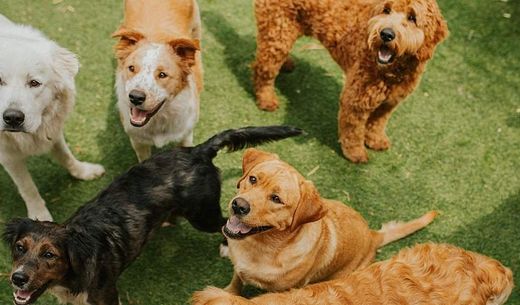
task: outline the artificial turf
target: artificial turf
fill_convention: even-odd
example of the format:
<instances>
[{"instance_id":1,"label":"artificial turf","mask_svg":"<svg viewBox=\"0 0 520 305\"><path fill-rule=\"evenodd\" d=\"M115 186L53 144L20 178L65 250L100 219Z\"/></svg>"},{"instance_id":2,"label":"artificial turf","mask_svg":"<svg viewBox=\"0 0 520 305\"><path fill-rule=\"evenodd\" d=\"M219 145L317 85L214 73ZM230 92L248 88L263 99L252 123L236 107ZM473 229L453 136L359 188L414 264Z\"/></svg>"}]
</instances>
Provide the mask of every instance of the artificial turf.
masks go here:
<instances>
[{"instance_id":1,"label":"artificial turf","mask_svg":"<svg viewBox=\"0 0 520 305\"><path fill-rule=\"evenodd\" d=\"M289 124L298 126L308 131L306 136L262 146L293 165L315 183L324 197L340 200L360 211L374 228L389 220L414 218L431 209L439 210L441 215L426 229L410 237L387 246L378 254L378 259L388 258L402 247L425 241L447 242L500 259L516 273L520 273L520 8L517 0L457 1L440 0L439 4L452 32L447 41L440 45L417 90L397 109L389 123L388 132L393 144L388 152L371 152L368 165L355 165L342 158L337 141L337 121L338 99L343 81L342 73L325 51L312 39L301 39L292 51L298 68L291 74L281 74L276 83L281 102L280 110L271 114L256 109L252 93L250 65L255 52L255 30L251 0L204 0L200 2L203 25L203 57L205 73L205 87L201 102L201 117L194 136L196 144L223 129L248 125ZM53 216L61 222L137 161L119 121L115 106L113 41L110 37L122 18L122 1L90 0L0 0L0 12L14 21L33 25L61 44L79 55L82 66L77 79L77 105L66 126L66 139L79 159L102 163L108 172L102 179L88 182L77 181L48 156L33 157L29 162L30 171ZM120 300L126 305L186 304L192 292L208 285L225 286L231 278L232 266L228 260L218 257L218 246L222 237L198 232L182 220L177 226L160 229L150 241L142 254L125 272L119 280ZM5 171L0 169L0 225L12 217L25 216L26 211L13 183ZM221 153L214 162L222 169L223 191L221 204L224 209L235 191L235 184L241 172L241 153ZM11 260L4 244L0 248L0 304L10 304L12 292L7 279ZM45 295L37 303L48 305L58 304L53 297ZM507 304L520 304L520 293L515 289Z\"/></svg>"}]
</instances>

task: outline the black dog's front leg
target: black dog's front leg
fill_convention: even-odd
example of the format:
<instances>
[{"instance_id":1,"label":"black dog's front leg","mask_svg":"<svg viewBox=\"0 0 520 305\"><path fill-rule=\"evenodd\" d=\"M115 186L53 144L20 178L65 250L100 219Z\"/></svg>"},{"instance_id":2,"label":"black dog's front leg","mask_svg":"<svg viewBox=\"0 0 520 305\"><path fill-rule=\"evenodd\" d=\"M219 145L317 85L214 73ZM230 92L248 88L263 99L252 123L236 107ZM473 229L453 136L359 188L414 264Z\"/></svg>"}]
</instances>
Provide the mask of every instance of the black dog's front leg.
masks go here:
<instances>
[{"instance_id":1,"label":"black dog's front leg","mask_svg":"<svg viewBox=\"0 0 520 305\"><path fill-rule=\"evenodd\" d=\"M119 296L118 291L115 285L107 285L99 289L97 289L89 292L88 297L88 303L92 305L120 305Z\"/></svg>"}]
</instances>

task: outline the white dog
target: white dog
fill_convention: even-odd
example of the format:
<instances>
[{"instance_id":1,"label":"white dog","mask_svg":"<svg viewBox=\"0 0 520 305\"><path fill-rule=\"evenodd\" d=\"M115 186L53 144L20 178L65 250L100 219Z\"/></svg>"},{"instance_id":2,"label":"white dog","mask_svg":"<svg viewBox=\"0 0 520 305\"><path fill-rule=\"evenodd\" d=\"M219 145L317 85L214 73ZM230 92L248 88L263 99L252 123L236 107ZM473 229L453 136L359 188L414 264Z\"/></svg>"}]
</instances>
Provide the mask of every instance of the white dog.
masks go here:
<instances>
[{"instance_id":1,"label":"white dog","mask_svg":"<svg viewBox=\"0 0 520 305\"><path fill-rule=\"evenodd\" d=\"M75 101L75 89L74 78L79 68L79 63L75 55L47 38L40 32L28 26L15 24L0 14L0 162L14 181L27 207L29 217L41 220L53 220L26 167L26 160L29 156L41 154L51 151L56 160L69 171L77 179L88 180L101 176L105 169L100 165L78 161L71 153L64 139L63 130L65 119L72 109Z\"/></svg>"},{"instance_id":2,"label":"white dog","mask_svg":"<svg viewBox=\"0 0 520 305\"><path fill-rule=\"evenodd\" d=\"M123 25L112 35L120 39L115 48L118 65L116 73L116 87L118 98L118 106L122 123L140 162L150 157L152 146L161 147L170 142L179 143L183 146L193 146L193 130L198 120L199 104L199 95L202 88L202 66L199 45L201 31L199 10L195 0L182 1L176 0L148 1L142 0L125 0L125 17Z\"/></svg>"}]
</instances>

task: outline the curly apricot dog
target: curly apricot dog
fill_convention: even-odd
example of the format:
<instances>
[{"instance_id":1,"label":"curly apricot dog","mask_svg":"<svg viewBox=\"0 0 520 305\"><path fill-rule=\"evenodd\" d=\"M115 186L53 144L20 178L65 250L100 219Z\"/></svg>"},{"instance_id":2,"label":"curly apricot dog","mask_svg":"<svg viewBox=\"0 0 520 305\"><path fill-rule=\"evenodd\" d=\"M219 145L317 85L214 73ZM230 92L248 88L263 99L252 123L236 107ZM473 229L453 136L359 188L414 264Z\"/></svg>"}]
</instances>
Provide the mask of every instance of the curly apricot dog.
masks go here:
<instances>
[{"instance_id":1,"label":"curly apricot dog","mask_svg":"<svg viewBox=\"0 0 520 305\"><path fill-rule=\"evenodd\" d=\"M435 0L319 0L255 0L255 12L257 23L257 42L256 61L253 66L255 89L258 107L264 110L273 111L277 108L278 103L274 88L274 81L281 67L291 67L292 63L288 55L296 39L303 35L313 36L324 45L346 74L346 80L341 96L338 118L339 140L345 157L356 163L369 161L364 145L375 150L384 150L390 148L390 142L385 133L385 127L392 112L400 102L410 94L418 84L427 61L431 59L436 46L448 35L447 25L440 12Z\"/></svg>"},{"instance_id":2,"label":"curly apricot dog","mask_svg":"<svg viewBox=\"0 0 520 305\"><path fill-rule=\"evenodd\" d=\"M512 272L496 260L485 256L446 244L424 244L402 250L391 259L374 264L362 270L357 271L344 278L312 285L299 289L294 289L287 292L265 294L250 300L231 294L221 289L210 287L193 295L192 305L287 305L291 304L306 305L337 305L341 304L390 305L398 304L403 305L420 304L441 305L500 305L505 303L513 288Z\"/></svg>"}]
</instances>

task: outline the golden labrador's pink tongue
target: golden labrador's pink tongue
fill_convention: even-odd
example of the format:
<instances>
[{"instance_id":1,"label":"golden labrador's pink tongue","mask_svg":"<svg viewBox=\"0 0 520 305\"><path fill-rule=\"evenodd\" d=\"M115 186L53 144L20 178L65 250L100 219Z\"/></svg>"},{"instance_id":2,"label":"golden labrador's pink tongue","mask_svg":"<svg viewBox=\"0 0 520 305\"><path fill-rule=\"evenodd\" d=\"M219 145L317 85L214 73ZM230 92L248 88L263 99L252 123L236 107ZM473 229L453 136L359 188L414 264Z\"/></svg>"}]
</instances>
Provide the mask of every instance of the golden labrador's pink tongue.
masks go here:
<instances>
[{"instance_id":1,"label":"golden labrador's pink tongue","mask_svg":"<svg viewBox=\"0 0 520 305\"><path fill-rule=\"evenodd\" d=\"M252 228L248 226L243 223L235 216L231 216L228 220L226 226L228 230L236 234L237 233L245 234L251 231Z\"/></svg>"},{"instance_id":2,"label":"golden labrador's pink tongue","mask_svg":"<svg viewBox=\"0 0 520 305\"><path fill-rule=\"evenodd\" d=\"M133 107L131 109L131 118L132 122L139 124L142 124L147 118L147 116L148 112L140 110L140 109Z\"/></svg>"}]
</instances>

